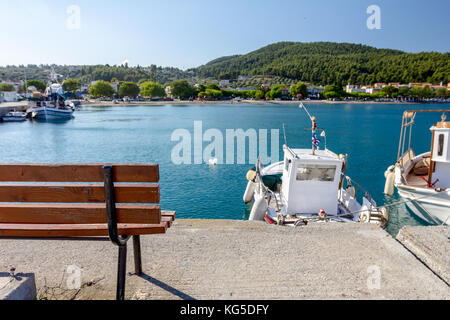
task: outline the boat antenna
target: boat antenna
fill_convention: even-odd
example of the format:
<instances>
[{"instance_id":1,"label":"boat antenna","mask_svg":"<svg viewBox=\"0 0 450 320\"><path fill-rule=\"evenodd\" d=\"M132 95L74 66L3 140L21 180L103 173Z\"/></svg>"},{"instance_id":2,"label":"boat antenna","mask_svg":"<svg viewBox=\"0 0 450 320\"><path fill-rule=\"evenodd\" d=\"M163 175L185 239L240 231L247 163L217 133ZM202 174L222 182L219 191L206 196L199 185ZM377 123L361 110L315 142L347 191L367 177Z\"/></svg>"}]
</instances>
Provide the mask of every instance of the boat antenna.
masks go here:
<instances>
[{"instance_id":1,"label":"boat antenna","mask_svg":"<svg viewBox=\"0 0 450 320\"><path fill-rule=\"evenodd\" d=\"M287 145L287 141L285 128L285 124L283 123L282 125L284 138L285 144L286 147Z\"/></svg>"},{"instance_id":2,"label":"boat antenna","mask_svg":"<svg viewBox=\"0 0 450 320\"><path fill-rule=\"evenodd\" d=\"M311 121L312 125L311 129L312 131L312 155L315 155L316 148L318 148L318 145L320 141L321 140L317 139L316 133L317 127L316 117L311 115L306 107L303 103L300 103L299 107L305 111Z\"/></svg>"}]
</instances>

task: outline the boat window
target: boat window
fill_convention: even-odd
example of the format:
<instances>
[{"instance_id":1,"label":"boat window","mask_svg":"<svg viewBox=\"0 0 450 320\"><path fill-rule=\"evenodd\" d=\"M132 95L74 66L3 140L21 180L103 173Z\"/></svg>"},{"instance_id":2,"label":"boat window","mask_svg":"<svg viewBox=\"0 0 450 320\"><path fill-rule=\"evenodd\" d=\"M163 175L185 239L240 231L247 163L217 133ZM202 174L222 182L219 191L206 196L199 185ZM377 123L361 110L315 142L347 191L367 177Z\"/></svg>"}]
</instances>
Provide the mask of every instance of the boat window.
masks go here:
<instances>
[{"instance_id":1,"label":"boat window","mask_svg":"<svg viewBox=\"0 0 450 320\"><path fill-rule=\"evenodd\" d=\"M297 181L327 181L329 182L334 181L336 170L336 166L330 165L325 165L303 164L299 164L297 167Z\"/></svg>"},{"instance_id":2,"label":"boat window","mask_svg":"<svg viewBox=\"0 0 450 320\"><path fill-rule=\"evenodd\" d=\"M444 134L440 134L439 136L438 145L438 156L443 156L444 142Z\"/></svg>"}]
</instances>

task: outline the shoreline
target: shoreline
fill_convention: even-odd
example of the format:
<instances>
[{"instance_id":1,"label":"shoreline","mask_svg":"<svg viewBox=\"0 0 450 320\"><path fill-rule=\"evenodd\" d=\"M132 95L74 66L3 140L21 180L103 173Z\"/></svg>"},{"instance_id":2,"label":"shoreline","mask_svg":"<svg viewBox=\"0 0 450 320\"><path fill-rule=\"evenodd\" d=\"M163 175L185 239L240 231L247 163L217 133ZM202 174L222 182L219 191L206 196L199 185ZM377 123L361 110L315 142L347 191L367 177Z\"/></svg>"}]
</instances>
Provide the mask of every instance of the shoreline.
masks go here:
<instances>
[{"instance_id":1,"label":"shoreline","mask_svg":"<svg viewBox=\"0 0 450 320\"><path fill-rule=\"evenodd\" d=\"M450 102L401 102L379 101L339 101L317 100L292 101L288 100L284 101L245 100L239 101L239 102L227 100L228 101L200 101L196 100L194 101L157 101L119 102L115 103L111 101L82 101L80 106L102 107L125 106L157 106L176 105L180 106L185 105L246 105L250 104L255 105L297 105L301 102L307 105L310 104L327 104L332 105L339 104L366 105L370 104L375 105L377 104L382 105L390 104L401 105L450 105ZM28 104L27 102L8 102L6 103L0 103L0 113L11 110L26 111Z\"/></svg>"},{"instance_id":2,"label":"shoreline","mask_svg":"<svg viewBox=\"0 0 450 320\"><path fill-rule=\"evenodd\" d=\"M104 106L154 106L177 105L244 105L248 104L259 105L298 105L299 103L310 104L353 104L357 105L378 104L383 105L387 104L406 105L421 105L425 104L434 105L445 105L450 104L450 102L446 103L430 102L405 102L373 101L336 101L320 100L298 101L270 101L248 100L243 100L239 102L233 101L199 101L150 101L128 102L122 102L114 103L111 101L96 102L98 101L86 101L81 103L81 106L101 107Z\"/></svg>"}]
</instances>

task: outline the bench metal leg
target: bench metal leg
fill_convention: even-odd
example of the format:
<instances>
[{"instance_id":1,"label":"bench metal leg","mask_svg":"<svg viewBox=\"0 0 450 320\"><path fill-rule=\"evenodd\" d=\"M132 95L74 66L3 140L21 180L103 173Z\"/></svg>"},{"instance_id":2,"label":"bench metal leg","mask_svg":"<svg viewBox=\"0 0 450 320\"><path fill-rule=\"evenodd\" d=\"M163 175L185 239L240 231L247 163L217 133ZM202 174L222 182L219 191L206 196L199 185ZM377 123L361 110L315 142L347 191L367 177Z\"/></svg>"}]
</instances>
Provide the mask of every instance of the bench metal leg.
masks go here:
<instances>
[{"instance_id":1,"label":"bench metal leg","mask_svg":"<svg viewBox=\"0 0 450 320\"><path fill-rule=\"evenodd\" d=\"M119 300L124 300L125 296L125 291L126 273L127 245L126 243L123 245L119 246L118 263L118 267L117 288L117 292L116 299Z\"/></svg>"},{"instance_id":2,"label":"bench metal leg","mask_svg":"<svg viewBox=\"0 0 450 320\"><path fill-rule=\"evenodd\" d=\"M142 262L141 253L140 236L138 235L134 236L133 237L134 260L135 266L135 273L138 277L139 276L142 274Z\"/></svg>"}]
</instances>

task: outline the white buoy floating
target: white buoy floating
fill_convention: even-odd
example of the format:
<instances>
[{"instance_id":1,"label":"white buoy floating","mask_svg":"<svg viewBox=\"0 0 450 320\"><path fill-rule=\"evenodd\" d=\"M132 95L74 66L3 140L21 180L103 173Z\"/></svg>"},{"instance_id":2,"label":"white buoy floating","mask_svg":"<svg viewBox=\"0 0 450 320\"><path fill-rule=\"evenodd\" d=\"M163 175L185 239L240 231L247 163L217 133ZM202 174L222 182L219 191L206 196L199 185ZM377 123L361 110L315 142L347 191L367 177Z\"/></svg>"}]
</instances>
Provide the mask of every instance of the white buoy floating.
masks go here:
<instances>
[{"instance_id":1,"label":"white buoy floating","mask_svg":"<svg viewBox=\"0 0 450 320\"><path fill-rule=\"evenodd\" d=\"M212 158L210 159L209 160L209 166L212 168L218 165L218 159L216 158Z\"/></svg>"}]
</instances>

